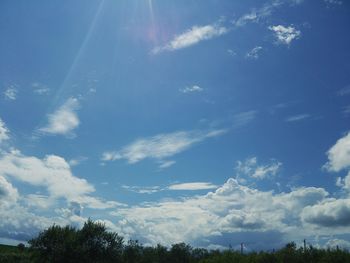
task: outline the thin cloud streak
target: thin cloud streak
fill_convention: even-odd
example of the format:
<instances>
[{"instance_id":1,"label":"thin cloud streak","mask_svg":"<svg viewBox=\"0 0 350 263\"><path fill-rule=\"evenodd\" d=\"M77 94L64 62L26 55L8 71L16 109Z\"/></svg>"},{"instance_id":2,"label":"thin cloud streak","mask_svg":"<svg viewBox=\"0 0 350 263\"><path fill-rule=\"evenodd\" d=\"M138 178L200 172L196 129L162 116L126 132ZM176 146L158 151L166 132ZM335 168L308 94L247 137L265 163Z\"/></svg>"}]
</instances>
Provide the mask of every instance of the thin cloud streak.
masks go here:
<instances>
[{"instance_id":1,"label":"thin cloud streak","mask_svg":"<svg viewBox=\"0 0 350 263\"><path fill-rule=\"evenodd\" d=\"M189 47L197 44L202 41L211 39L225 34L229 31L226 27L222 26L218 23L213 23L215 24L211 24L203 26L194 26L190 29L183 33L179 35L174 37L171 41L163 46L157 47L154 48L151 53L153 54L157 54L164 51L173 51Z\"/></svg>"},{"instance_id":2,"label":"thin cloud streak","mask_svg":"<svg viewBox=\"0 0 350 263\"><path fill-rule=\"evenodd\" d=\"M211 130L206 132L200 131L181 131L165 134L160 134L150 137L139 139L124 147L118 151L108 151L103 153L101 160L104 161L113 161L121 159L126 159L130 165L146 159L153 159L157 161L162 161L163 167L164 169L164 159L172 156L189 149L194 145L207 139L220 136L226 133L227 129L218 129L216 130Z\"/></svg>"},{"instance_id":3,"label":"thin cloud streak","mask_svg":"<svg viewBox=\"0 0 350 263\"><path fill-rule=\"evenodd\" d=\"M185 183L173 184L168 187L168 190L181 191L187 191L204 190L215 189L219 187L209 182L193 182L191 183Z\"/></svg>"},{"instance_id":4,"label":"thin cloud streak","mask_svg":"<svg viewBox=\"0 0 350 263\"><path fill-rule=\"evenodd\" d=\"M285 121L288 122L296 122L301 121L307 119L311 117L309 114L298 114L300 115L296 115L288 117Z\"/></svg>"}]
</instances>

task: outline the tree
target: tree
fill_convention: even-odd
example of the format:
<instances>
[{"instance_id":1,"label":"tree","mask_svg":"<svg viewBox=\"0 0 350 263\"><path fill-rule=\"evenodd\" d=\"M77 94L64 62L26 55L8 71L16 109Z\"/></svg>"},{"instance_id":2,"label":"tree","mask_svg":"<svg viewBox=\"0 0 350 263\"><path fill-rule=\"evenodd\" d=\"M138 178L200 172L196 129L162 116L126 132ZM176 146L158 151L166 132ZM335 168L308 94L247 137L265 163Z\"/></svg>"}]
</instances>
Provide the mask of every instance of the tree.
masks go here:
<instances>
[{"instance_id":1,"label":"tree","mask_svg":"<svg viewBox=\"0 0 350 263\"><path fill-rule=\"evenodd\" d=\"M170 250L170 254L171 260L168 262L177 263L186 263L190 262L191 257L192 247L191 246L184 243L179 243L177 244L173 244Z\"/></svg>"},{"instance_id":2,"label":"tree","mask_svg":"<svg viewBox=\"0 0 350 263\"><path fill-rule=\"evenodd\" d=\"M100 223L94 222L89 219L84 225L82 229L78 230L69 226L63 227L55 225L40 233L38 237L29 241L29 243L36 256L38 262L110 262L120 262L123 249L123 238L116 233L112 232L108 232L104 224Z\"/></svg>"}]
</instances>

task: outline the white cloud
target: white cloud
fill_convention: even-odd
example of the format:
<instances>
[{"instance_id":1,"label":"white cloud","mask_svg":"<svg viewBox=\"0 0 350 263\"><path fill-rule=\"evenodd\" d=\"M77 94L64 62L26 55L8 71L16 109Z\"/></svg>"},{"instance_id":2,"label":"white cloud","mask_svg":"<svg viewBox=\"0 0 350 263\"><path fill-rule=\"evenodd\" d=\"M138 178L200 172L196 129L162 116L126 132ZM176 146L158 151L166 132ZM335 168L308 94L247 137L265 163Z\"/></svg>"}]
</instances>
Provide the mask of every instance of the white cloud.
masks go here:
<instances>
[{"instance_id":1,"label":"white cloud","mask_svg":"<svg viewBox=\"0 0 350 263\"><path fill-rule=\"evenodd\" d=\"M160 191L164 191L158 186L141 186L143 187L137 186L133 186L123 185L122 188L129 191L141 194L150 194L155 193Z\"/></svg>"},{"instance_id":2,"label":"white cloud","mask_svg":"<svg viewBox=\"0 0 350 263\"><path fill-rule=\"evenodd\" d=\"M333 228L336 227L345 227L350 226L350 199L334 199L316 205L310 206L304 208L301 216L304 221L308 223L313 224L320 226Z\"/></svg>"},{"instance_id":3,"label":"white cloud","mask_svg":"<svg viewBox=\"0 0 350 263\"><path fill-rule=\"evenodd\" d=\"M158 162L160 163L159 168L162 169L168 168L170 167L176 163L177 162L173 160L169 160L167 161L162 160Z\"/></svg>"},{"instance_id":4,"label":"white cloud","mask_svg":"<svg viewBox=\"0 0 350 263\"><path fill-rule=\"evenodd\" d=\"M346 249L350 249L350 242L342 239L330 239L325 245L326 248L330 248L333 249L337 248Z\"/></svg>"},{"instance_id":5,"label":"white cloud","mask_svg":"<svg viewBox=\"0 0 350 263\"><path fill-rule=\"evenodd\" d=\"M205 242L210 246L210 238L231 233L237 235L245 236L244 232L257 233L265 233L269 231L280 232L279 237L286 235L286 240L297 233L302 233L299 237L309 234L303 228L300 215L304 207L318 204L327 197L328 193L321 188L307 187L295 189L289 193L275 194L271 191L262 191L242 185L236 180L231 177L225 184L214 191L206 194L175 200L170 200L119 209L111 214L120 220L116 224L121 226L121 231L141 236L152 244L169 244L177 242Z\"/></svg>"},{"instance_id":6,"label":"white cloud","mask_svg":"<svg viewBox=\"0 0 350 263\"><path fill-rule=\"evenodd\" d=\"M48 209L53 205L54 201L54 199L49 197L49 196L38 194L27 194L29 195L25 196L24 201L25 202L27 207L31 207L43 209Z\"/></svg>"},{"instance_id":7,"label":"white cloud","mask_svg":"<svg viewBox=\"0 0 350 263\"><path fill-rule=\"evenodd\" d=\"M69 165L72 166L76 166L87 160L88 160L88 158L84 156L79 156L79 157L71 159L70 161L69 159Z\"/></svg>"},{"instance_id":8,"label":"white cloud","mask_svg":"<svg viewBox=\"0 0 350 263\"><path fill-rule=\"evenodd\" d=\"M325 164L325 168L333 172L338 172L344 169L350 168L350 132L341 138L328 150L327 154L328 158L328 162Z\"/></svg>"},{"instance_id":9,"label":"white cloud","mask_svg":"<svg viewBox=\"0 0 350 263\"><path fill-rule=\"evenodd\" d=\"M259 54L263 48L261 46L257 46L255 47L248 52L247 51L246 57L252 59L257 59L259 58Z\"/></svg>"},{"instance_id":10,"label":"white cloud","mask_svg":"<svg viewBox=\"0 0 350 263\"><path fill-rule=\"evenodd\" d=\"M79 119L76 112L79 107L79 101L75 98L69 98L61 107L52 114L49 114L48 119L48 124L44 127L39 130L45 133L52 134L68 135L72 134L72 131L78 127L80 123Z\"/></svg>"},{"instance_id":11,"label":"white cloud","mask_svg":"<svg viewBox=\"0 0 350 263\"><path fill-rule=\"evenodd\" d=\"M93 209L107 209L116 207L122 205L121 203L113 201L108 201L90 195L96 190L87 180L74 176L71 171L69 164L62 157L54 155L48 155L42 159L32 156L26 156L15 150L9 153L3 153L0 159L0 176L7 177L11 177L22 182L38 187L44 187L48 193L47 199L44 195L29 195L27 202L31 201L38 207L49 206L53 204L55 200L64 199L69 203L76 202Z\"/></svg>"},{"instance_id":12,"label":"white cloud","mask_svg":"<svg viewBox=\"0 0 350 263\"><path fill-rule=\"evenodd\" d=\"M268 3L266 4L262 7L258 9L254 9L250 12L238 18L237 20L233 21L233 23L236 27L240 27L244 26L249 23L254 22L258 22L265 18L269 17L275 9L281 5L281 2L277 1L273 1L272 3Z\"/></svg>"},{"instance_id":13,"label":"white cloud","mask_svg":"<svg viewBox=\"0 0 350 263\"><path fill-rule=\"evenodd\" d=\"M124 147L118 151L111 151L103 153L101 160L104 161L112 161L121 159L125 159L131 164L136 163L147 158L154 159L157 161L162 161L167 158L184 151L196 144L209 138L219 136L227 132L227 130L222 129L220 130L212 130L207 132L197 131L181 131L165 134L159 134L152 137L145 138L136 140L136 141Z\"/></svg>"},{"instance_id":14,"label":"white cloud","mask_svg":"<svg viewBox=\"0 0 350 263\"><path fill-rule=\"evenodd\" d=\"M0 207L4 205L6 202L6 204L9 203L16 202L19 196L18 193L17 189L12 186L3 176L0 176Z\"/></svg>"},{"instance_id":15,"label":"white cloud","mask_svg":"<svg viewBox=\"0 0 350 263\"><path fill-rule=\"evenodd\" d=\"M268 164L264 165L258 165L257 159L256 157L252 157L252 158L247 159L243 162L241 161L237 161L236 169L235 169L237 173L237 177L240 178L243 176L242 181L246 180L245 177L248 177L256 179L262 179L269 178L274 176L279 172L280 168L282 165L282 163L275 160L270 160L272 161Z\"/></svg>"},{"instance_id":16,"label":"white cloud","mask_svg":"<svg viewBox=\"0 0 350 263\"><path fill-rule=\"evenodd\" d=\"M350 95L350 85L348 86L347 86L339 90L337 93L339 96L343 96Z\"/></svg>"},{"instance_id":17,"label":"white cloud","mask_svg":"<svg viewBox=\"0 0 350 263\"><path fill-rule=\"evenodd\" d=\"M180 89L180 92L185 93L201 92L203 91L203 88L202 88L197 85L194 85L190 87L186 87L182 89Z\"/></svg>"},{"instance_id":18,"label":"white cloud","mask_svg":"<svg viewBox=\"0 0 350 263\"><path fill-rule=\"evenodd\" d=\"M13 151L4 155L0 159L0 175L5 176L10 176L15 178L18 180L37 186L45 186L52 197L59 198L65 198L70 201L73 201L82 196L84 196L94 191L94 187L88 183L85 179L77 178L72 174L68 163L61 157L54 155L47 155L43 160L35 157L22 155L19 151Z\"/></svg>"},{"instance_id":19,"label":"white cloud","mask_svg":"<svg viewBox=\"0 0 350 263\"><path fill-rule=\"evenodd\" d=\"M298 115L291 116L285 119L287 120L285 121L290 122L294 122L301 121L307 119L311 117L309 114L300 114Z\"/></svg>"},{"instance_id":20,"label":"white cloud","mask_svg":"<svg viewBox=\"0 0 350 263\"><path fill-rule=\"evenodd\" d=\"M113 161L121 159L123 157L120 154L114 151L107 151L103 153L101 159L103 161Z\"/></svg>"},{"instance_id":21,"label":"white cloud","mask_svg":"<svg viewBox=\"0 0 350 263\"><path fill-rule=\"evenodd\" d=\"M161 47L157 47L152 50L153 55L163 51L173 51L189 47L193 45L197 44L202 41L211 39L222 35L228 32L228 29L218 24L209 24L211 25L199 26L194 26L190 29L183 33L177 36L167 44Z\"/></svg>"},{"instance_id":22,"label":"white cloud","mask_svg":"<svg viewBox=\"0 0 350 263\"><path fill-rule=\"evenodd\" d=\"M342 112L344 113L342 114L349 115L350 113L350 105L344 107Z\"/></svg>"},{"instance_id":23,"label":"white cloud","mask_svg":"<svg viewBox=\"0 0 350 263\"><path fill-rule=\"evenodd\" d=\"M274 26L270 26L269 29L274 32L277 39L278 43L289 45L293 40L298 39L301 35L301 31L298 30L292 26L290 26L286 27L282 25L278 25Z\"/></svg>"},{"instance_id":24,"label":"white cloud","mask_svg":"<svg viewBox=\"0 0 350 263\"><path fill-rule=\"evenodd\" d=\"M340 0L325 0L323 1L327 4L336 5L341 5L343 2Z\"/></svg>"},{"instance_id":25,"label":"white cloud","mask_svg":"<svg viewBox=\"0 0 350 263\"><path fill-rule=\"evenodd\" d=\"M15 87L15 86L12 85L4 91L4 95L6 99L11 100L16 100L18 91Z\"/></svg>"},{"instance_id":26,"label":"white cloud","mask_svg":"<svg viewBox=\"0 0 350 263\"><path fill-rule=\"evenodd\" d=\"M227 52L229 55L233 57L233 56L237 55L237 53L231 49L228 49Z\"/></svg>"},{"instance_id":27,"label":"white cloud","mask_svg":"<svg viewBox=\"0 0 350 263\"><path fill-rule=\"evenodd\" d=\"M240 17L240 18L235 21L233 21L233 24L238 27L244 26L245 25L250 22L255 22L257 21L259 17L256 11L252 11L252 12L246 14Z\"/></svg>"},{"instance_id":28,"label":"white cloud","mask_svg":"<svg viewBox=\"0 0 350 263\"><path fill-rule=\"evenodd\" d=\"M173 184L168 187L168 190L187 190L191 191L196 190L205 190L218 188L218 186L213 184L209 182L190 182L192 183L187 183Z\"/></svg>"},{"instance_id":29,"label":"white cloud","mask_svg":"<svg viewBox=\"0 0 350 263\"><path fill-rule=\"evenodd\" d=\"M249 123L255 119L258 111L252 110L251 111L241 112L234 115L232 120L234 128L235 127L240 127L245 125Z\"/></svg>"},{"instance_id":30,"label":"white cloud","mask_svg":"<svg viewBox=\"0 0 350 263\"><path fill-rule=\"evenodd\" d=\"M0 143L2 143L4 141L9 139L9 131L2 119L0 117Z\"/></svg>"},{"instance_id":31,"label":"white cloud","mask_svg":"<svg viewBox=\"0 0 350 263\"><path fill-rule=\"evenodd\" d=\"M33 92L39 95L44 95L48 93L49 93L50 89L46 86L40 83L36 82L34 83L32 83Z\"/></svg>"}]
</instances>

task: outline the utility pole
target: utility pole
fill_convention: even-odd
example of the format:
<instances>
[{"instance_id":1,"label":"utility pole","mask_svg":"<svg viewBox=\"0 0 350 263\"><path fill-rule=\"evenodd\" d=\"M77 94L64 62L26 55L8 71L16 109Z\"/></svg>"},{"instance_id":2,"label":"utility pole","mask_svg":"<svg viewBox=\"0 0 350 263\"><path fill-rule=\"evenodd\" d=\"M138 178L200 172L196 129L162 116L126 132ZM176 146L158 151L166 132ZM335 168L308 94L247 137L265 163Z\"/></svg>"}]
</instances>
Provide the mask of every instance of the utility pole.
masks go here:
<instances>
[{"instance_id":1,"label":"utility pole","mask_svg":"<svg viewBox=\"0 0 350 263\"><path fill-rule=\"evenodd\" d=\"M241 255L243 255L244 243L242 241L241 246Z\"/></svg>"},{"instance_id":2,"label":"utility pole","mask_svg":"<svg viewBox=\"0 0 350 263\"><path fill-rule=\"evenodd\" d=\"M303 240L304 246L304 254L306 251L306 239Z\"/></svg>"}]
</instances>

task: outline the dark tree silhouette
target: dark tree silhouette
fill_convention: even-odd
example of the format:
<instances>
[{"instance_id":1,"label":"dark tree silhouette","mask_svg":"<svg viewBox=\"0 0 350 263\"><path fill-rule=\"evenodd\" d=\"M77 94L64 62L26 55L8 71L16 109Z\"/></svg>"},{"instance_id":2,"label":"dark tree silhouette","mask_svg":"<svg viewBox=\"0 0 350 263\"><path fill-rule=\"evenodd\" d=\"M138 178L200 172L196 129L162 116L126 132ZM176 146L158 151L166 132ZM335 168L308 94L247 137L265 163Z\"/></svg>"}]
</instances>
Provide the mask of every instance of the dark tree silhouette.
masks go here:
<instances>
[{"instance_id":1,"label":"dark tree silhouette","mask_svg":"<svg viewBox=\"0 0 350 263\"><path fill-rule=\"evenodd\" d=\"M123 249L123 238L112 232L108 232L104 224L95 222L88 220L84 225L82 229L78 230L69 226L63 227L55 225L40 233L38 237L29 241L32 250L38 262L117 262L121 262L121 257Z\"/></svg>"}]
</instances>

